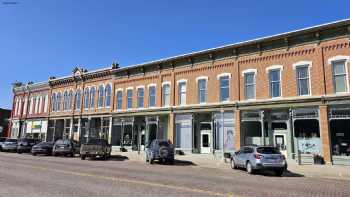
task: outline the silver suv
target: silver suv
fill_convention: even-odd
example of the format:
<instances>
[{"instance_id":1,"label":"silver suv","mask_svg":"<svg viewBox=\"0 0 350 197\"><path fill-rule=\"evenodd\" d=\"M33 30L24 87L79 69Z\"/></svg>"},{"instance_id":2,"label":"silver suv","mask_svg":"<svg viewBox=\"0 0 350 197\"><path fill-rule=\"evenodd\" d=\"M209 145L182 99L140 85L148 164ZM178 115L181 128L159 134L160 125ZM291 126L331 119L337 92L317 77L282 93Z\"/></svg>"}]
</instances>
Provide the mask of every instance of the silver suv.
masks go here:
<instances>
[{"instance_id":1,"label":"silver suv","mask_svg":"<svg viewBox=\"0 0 350 197\"><path fill-rule=\"evenodd\" d=\"M287 163L284 155L281 154L278 148L269 146L244 146L240 150L236 152L231 155L231 168L234 169L239 168L237 167L245 168L250 175L258 170L273 170L277 176L282 176L283 172L287 169Z\"/></svg>"}]
</instances>

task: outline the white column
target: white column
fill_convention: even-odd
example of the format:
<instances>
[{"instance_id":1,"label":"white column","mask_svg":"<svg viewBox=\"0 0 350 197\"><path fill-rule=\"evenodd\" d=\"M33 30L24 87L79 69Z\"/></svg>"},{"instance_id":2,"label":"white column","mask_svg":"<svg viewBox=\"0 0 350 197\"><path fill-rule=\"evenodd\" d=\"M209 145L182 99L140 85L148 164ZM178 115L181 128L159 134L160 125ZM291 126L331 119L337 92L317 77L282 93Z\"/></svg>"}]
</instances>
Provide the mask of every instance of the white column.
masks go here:
<instances>
[{"instance_id":1,"label":"white column","mask_svg":"<svg viewBox=\"0 0 350 197\"><path fill-rule=\"evenodd\" d=\"M111 117L110 116L109 125L109 129L108 138L108 142L111 143L111 139L112 133L111 135L112 131L112 124L113 126L112 122L113 118Z\"/></svg>"}]
</instances>

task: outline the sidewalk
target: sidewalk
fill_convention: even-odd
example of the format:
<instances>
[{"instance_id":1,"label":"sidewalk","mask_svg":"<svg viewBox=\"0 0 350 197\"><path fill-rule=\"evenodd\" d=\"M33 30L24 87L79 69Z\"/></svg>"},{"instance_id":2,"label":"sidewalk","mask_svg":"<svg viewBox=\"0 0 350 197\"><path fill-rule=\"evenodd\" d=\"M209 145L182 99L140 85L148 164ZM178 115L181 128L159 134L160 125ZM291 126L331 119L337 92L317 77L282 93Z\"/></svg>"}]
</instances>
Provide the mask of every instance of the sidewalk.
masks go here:
<instances>
[{"instance_id":1,"label":"sidewalk","mask_svg":"<svg viewBox=\"0 0 350 197\"><path fill-rule=\"evenodd\" d=\"M301 176L319 178L325 178L332 179L345 180L350 181L350 166L322 165L298 165L292 161L288 161L288 166L289 176ZM205 155L193 154L191 155L176 155L176 161L179 165L183 164L184 165L191 165L206 168L231 169L230 168L229 158L225 161L220 159L216 159L211 155ZM136 152L114 152L111 154L118 155L128 157L129 160L134 161L139 161L145 162L144 152L140 152L140 155Z\"/></svg>"}]
</instances>

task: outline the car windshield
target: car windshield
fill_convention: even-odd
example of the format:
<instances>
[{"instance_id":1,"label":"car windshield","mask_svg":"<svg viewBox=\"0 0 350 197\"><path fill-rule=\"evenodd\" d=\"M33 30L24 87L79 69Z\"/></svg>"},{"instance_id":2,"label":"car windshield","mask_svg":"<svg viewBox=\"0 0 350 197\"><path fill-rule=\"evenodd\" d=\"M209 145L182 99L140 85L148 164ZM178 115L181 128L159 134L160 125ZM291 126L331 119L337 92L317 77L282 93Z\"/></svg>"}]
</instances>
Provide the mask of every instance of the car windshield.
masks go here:
<instances>
[{"instance_id":1,"label":"car windshield","mask_svg":"<svg viewBox=\"0 0 350 197\"><path fill-rule=\"evenodd\" d=\"M17 139L7 139L6 142L17 142Z\"/></svg>"},{"instance_id":2,"label":"car windshield","mask_svg":"<svg viewBox=\"0 0 350 197\"><path fill-rule=\"evenodd\" d=\"M90 145L104 145L105 144L105 140L101 139L90 139L87 144Z\"/></svg>"},{"instance_id":3,"label":"car windshield","mask_svg":"<svg viewBox=\"0 0 350 197\"><path fill-rule=\"evenodd\" d=\"M41 142L37 145L44 146L49 146L53 144L50 142Z\"/></svg>"},{"instance_id":4,"label":"car windshield","mask_svg":"<svg viewBox=\"0 0 350 197\"><path fill-rule=\"evenodd\" d=\"M163 146L168 147L169 145L169 143L165 141L160 141L159 144L159 146Z\"/></svg>"},{"instance_id":5,"label":"car windshield","mask_svg":"<svg viewBox=\"0 0 350 197\"><path fill-rule=\"evenodd\" d=\"M277 148L271 147L259 147L258 149L257 147L257 152L263 154L280 154L280 152Z\"/></svg>"}]
</instances>

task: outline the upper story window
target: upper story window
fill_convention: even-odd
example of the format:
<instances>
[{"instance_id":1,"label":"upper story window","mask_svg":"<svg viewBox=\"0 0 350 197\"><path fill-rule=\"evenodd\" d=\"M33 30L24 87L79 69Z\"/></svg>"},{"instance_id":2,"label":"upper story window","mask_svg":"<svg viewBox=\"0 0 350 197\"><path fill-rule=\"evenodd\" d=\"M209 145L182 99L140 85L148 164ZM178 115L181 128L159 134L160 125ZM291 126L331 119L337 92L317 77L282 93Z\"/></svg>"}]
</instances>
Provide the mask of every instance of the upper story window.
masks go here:
<instances>
[{"instance_id":1,"label":"upper story window","mask_svg":"<svg viewBox=\"0 0 350 197\"><path fill-rule=\"evenodd\" d=\"M90 90L90 97L89 101L90 105L90 108L94 108L95 106L95 101L96 91L95 87L92 87Z\"/></svg>"},{"instance_id":2,"label":"upper story window","mask_svg":"<svg viewBox=\"0 0 350 197\"><path fill-rule=\"evenodd\" d=\"M53 93L51 99L51 109L52 111L56 111L56 101L57 103L56 97L56 93Z\"/></svg>"},{"instance_id":3,"label":"upper story window","mask_svg":"<svg viewBox=\"0 0 350 197\"><path fill-rule=\"evenodd\" d=\"M281 70L279 69L274 69L269 71L269 87L270 97L274 98L276 97L280 97L281 95L281 78L280 73L281 75Z\"/></svg>"},{"instance_id":4,"label":"upper story window","mask_svg":"<svg viewBox=\"0 0 350 197\"><path fill-rule=\"evenodd\" d=\"M139 87L137 90L137 107L139 108L143 108L144 106L144 89L143 87Z\"/></svg>"},{"instance_id":5,"label":"upper story window","mask_svg":"<svg viewBox=\"0 0 350 197\"><path fill-rule=\"evenodd\" d=\"M57 92L56 105L56 111L60 111L61 109L62 98L62 94L59 92L58 94Z\"/></svg>"},{"instance_id":6,"label":"upper story window","mask_svg":"<svg viewBox=\"0 0 350 197\"><path fill-rule=\"evenodd\" d=\"M44 100L44 113L47 113L48 109L48 95L45 95ZM26 104L25 105L26 107Z\"/></svg>"},{"instance_id":7,"label":"upper story window","mask_svg":"<svg viewBox=\"0 0 350 197\"><path fill-rule=\"evenodd\" d=\"M72 109L73 101L73 92L74 91L70 90L68 96L68 110L71 110Z\"/></svg>"},{"instance_id":8,"label":"upper story window","mask_svg":"<svg viewBox=\"0 0 350 197\"><path fill-rule=\"evenodd\" d=\"M178 92L179 98L178 96L179 104L180 105L186 105L186 81L181 81L179 82L178 83Z\"/></svg>"},{"instance_id":9,"label":"upper story window","mask_svg":"<svg viewBox=\"0 0 350 197\"><path fill-rule=\"evenodd\" d=\"M248 72L244 73L244 79L245 95L245 99L255 99L256 95L256 85L255 76L255 72Z\"/></svg>"},{"instance_id":10,"label":"upper story window","mask_svg":"<svg viewBox=\"0 0 350 197\"><path fill-rule=\"evenodd\" d=\"M27 112L28 101L28 97L26 97L24 101L24 104L22 113L24 116Z\"/></svg>"},{"instance_id":11,"label":"upper story window","mask_svg":"<svg viewBox=\"0 0 350 197\"><path fill-rule=\"evenodd\" d=\"M122 108L122 98L123 94L121 90L117 91L117 97L116 95L117 99L116 98L117 102L117 106L116 104L117 107L117 110L121 110Z\"/></svg>"},{"instance_id":12,"label":"upper story window","mask_svg":"<svg viewBox=\"0 0 350 197\"><path fill-rule=\"evenodd\" d=\"M111 105L111 94L112 90L111 89L111 85L109 84L107 84L105 90L105 105L106 107L110 107Z\"/></svg>"},{"instance_id":13,"label":"upper story window","mask_svg":"<svg viewBox=\"0 0 350 197\"><path fill-rule=\"evenodd\" d=\"M131 89L127 89L127 109L131 109L132 107L132 102L133 98L132 100L133 94L133 90Z\"/></svg>"},{"instance_id":14,"label":"upper story window","mask_svg":"<svg viewBox=\"0 0 350 197\"><path fill-rule=\"evenodd\" d=\"M80 110L81 108L81 90L77 90L76 92L75 107L76 110Z\"/></svg>"},{"instance_id":15,"label":"upper story window","mask_svg":"<svg viewBox=\"0 0 350 197\"><path fill-rule=\"evenodd\" d=\"M84 93L84 108L87 109L89 108L89 88L85 88Z\"/></svg>"},{"instance_id":16,"label":"upper story window","mask_svg":"<svg viewBox=\"0 0 350 197\"><path fill-rule=\"evenodd\" d=\"M334 92L337 93L347 92L348 90L348 83L347 76L346 61L344 60L341 60L337 61L333 61L332 64L333 78Z\"/></svg>"},{"instance_id":17,"label":"upper story window","mask_svg":"<svg viewBox=\"0 0 350 197\"><path fill-rule=\"evenodd\" d=\"M104 85L100 85L98 91L99 92L98 95L98 106L99 108L103 107L104 101L104 97L105 93L104 89Z\"/></svg>"},{"instance_id":18,"label":"upper story window","mask_svg":"<svg viewBox=\"0 0 350 197\"><path fill-rule=\"evenodd\" d=\"M293 64L293 69L295 70L296 76L297 88L297 92L298 96L302 96L311 95L310 73L310 69L312 66L312 62L310 61L300 61L298 62Z\"/></svg>"},{"instance_id":19,"label":"upper story window","mask_svg":"<svg viewBox=\"0 0 350 197\"><path fill-rule=\"evenodd\" d=\"M207 80L205 79L198 79L197 83L198 87L198 103L206 103L207 97Z\"/></svg>"},{"instance_id":20,"label":"upper story window","mask_svg":"<svg viewBox=\"0 0 350 197\"><path fill-rule=\"evenodd\" d=\"M39 104L38 113L42 113L43 105L43 96L40 96L39 99Z\"/></svg>"},{"instance_id":21,"label":"upper story window","mask_svg":"<svg viewBox=\"0 0 350 197\"><path fill-rule=\"evenodd\" d=\"M156 105L156 86L152 85L153 86L149 86L149 96L148 101L149 107L155 107Z\"/></svg>"},{"instance_id":22,"label":"upper story window","mask_svg":"<svg viewBox=\"0 0 350 197\"><path fill-rule=\"evenodd\" d=\"M64 97L63 103L63 107L64 111L68 110L69 108L69 96L67 91L65 91L64 94L63 99Z\"/></svg>"},{"instance_id":23,"label":"upper story window","mask_svg":"<svg viewBox=\"0 0 350 197\"><path fill-rule=\"evenodd\" d=\"M219 96L220 102L222 102L229 101L229 97L230 81L230 75L223 75L219 77L220 93L220 98Z\"/></svg>"},{"instance_id":24,"label":"upper story window","mask_svg":"<svg viewBox=\"0 0 350 197\"><path fill-rule=\"evenodd\" d=\"M165 83L164 85L163 83L162 90L162 106L170 106L170 85L169 83Z\"/></svg>"}]
</instances>

